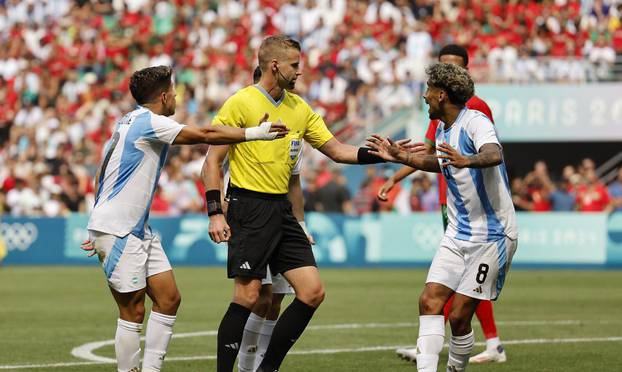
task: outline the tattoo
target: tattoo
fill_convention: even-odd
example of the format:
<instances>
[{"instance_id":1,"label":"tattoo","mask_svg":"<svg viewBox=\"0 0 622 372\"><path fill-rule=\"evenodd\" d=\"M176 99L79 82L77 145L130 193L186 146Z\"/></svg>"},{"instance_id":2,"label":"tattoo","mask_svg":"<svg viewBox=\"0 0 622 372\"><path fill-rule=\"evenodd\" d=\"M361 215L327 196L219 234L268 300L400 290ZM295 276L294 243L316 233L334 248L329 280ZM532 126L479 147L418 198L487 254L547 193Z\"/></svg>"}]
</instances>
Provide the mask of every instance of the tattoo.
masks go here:
<instances>
[{"instance_id":1,"label":"tattoo","mask_svg":"<svg viewBox=\"0 0 622 372\"><path fill-rule=\"evenodd\" d=\"M484 168L494 166L501 164L502 160L502 152L500 146L496 144L492 143L487 143L481 147L480 152L477 154L469 157L469 168Z\"/></svg>"}]
</instances>

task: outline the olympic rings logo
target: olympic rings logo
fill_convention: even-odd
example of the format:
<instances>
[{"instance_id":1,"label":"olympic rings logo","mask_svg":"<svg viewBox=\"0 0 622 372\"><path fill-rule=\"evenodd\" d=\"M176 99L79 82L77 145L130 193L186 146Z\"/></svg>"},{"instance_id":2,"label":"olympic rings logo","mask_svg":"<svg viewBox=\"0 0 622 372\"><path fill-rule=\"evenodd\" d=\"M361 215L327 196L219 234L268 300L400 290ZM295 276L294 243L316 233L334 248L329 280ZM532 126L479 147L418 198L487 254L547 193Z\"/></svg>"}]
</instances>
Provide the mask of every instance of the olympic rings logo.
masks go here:
<instances>
[{"instance_id":1,"label":"olympic rings logo","mask_svg":"<svg viewBox=\"0 0 622 372\"><path fill-rule=\"evenodd\" d=\"M26 251L30 246L38 238L38 230L35 224L31 223L14 223L8 224L3 222L0 226L0 231L9 251L15 250L22 251Z\"/></svg>"}]
</instances>

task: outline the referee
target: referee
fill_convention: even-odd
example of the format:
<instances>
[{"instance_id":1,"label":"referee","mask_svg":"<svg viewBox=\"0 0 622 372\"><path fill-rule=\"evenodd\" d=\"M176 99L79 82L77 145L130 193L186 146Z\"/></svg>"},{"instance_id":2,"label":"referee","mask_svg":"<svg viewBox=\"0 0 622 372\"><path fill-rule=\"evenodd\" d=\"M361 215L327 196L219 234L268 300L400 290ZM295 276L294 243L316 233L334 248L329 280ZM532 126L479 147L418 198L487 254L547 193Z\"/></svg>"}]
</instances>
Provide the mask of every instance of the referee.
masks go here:
<instances>
[{"instance_id":1,"label":"referee","mask_svg":"<svg viewBox=\"0 0 622 372\"><path fill-rule=\"evenodd\" d=\"M241 89L227 100L213 121L213 125L221 125L246 128L263 121L283 121L291 131L286 137L269 143L243 143L229 146L230 174L229 203L226 219L222 212L219 173L206 164L205 181L207 188L206 196L210 221L210 238L217 243L228 241L228 278L234 278L234 297L220 324L218 332L217 372L232 372L242 337L244 326L259 295L262 280L266 275L266 267L269 263L273 274L282 274L294 288L296 297L277 322L269 345L258 372L274 372L279 368L286 354L303 332L324 297L324 290L307 236L293 214L287 195L291 171L300 153L303 139L336 162L355 164L370 164L384 161L368 153L370 149L341 144L328 130L321 116L315 113L305 101L291 92L300 74L300 43L286 36L270 36L261 43L258 56L262 76L258 84Z\"/></svg>"}]
</instances>

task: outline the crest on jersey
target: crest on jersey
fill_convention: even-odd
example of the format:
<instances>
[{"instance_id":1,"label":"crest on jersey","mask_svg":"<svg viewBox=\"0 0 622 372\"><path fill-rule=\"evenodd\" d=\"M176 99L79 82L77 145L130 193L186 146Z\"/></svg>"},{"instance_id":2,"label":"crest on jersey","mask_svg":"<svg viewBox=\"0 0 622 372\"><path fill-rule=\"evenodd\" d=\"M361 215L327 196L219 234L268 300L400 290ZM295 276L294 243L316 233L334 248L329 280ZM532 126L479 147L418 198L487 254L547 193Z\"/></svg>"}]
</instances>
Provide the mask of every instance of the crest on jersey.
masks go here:
<instances>
[{"instance_id":1,"label":"crest on jersey","mask_svg":"<svg viewBox=\"0 0 622 372\"><path fill-rule=\"evenodd\" d=\"M302 141L299 139L295 139L291 140L290 145L289 155L292 161L293 160L294 160L298 154L301 148Z\"/></svg>"}]
</instances>

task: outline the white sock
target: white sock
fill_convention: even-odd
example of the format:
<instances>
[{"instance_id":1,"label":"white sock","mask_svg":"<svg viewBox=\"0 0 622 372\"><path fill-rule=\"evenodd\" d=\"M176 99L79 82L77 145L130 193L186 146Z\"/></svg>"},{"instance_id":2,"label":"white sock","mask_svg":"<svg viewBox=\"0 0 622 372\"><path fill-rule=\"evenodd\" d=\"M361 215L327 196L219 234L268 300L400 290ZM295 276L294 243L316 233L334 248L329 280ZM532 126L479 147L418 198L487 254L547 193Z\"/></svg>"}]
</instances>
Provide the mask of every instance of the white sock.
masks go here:
<instances>
[{"instance_id":1,"label":"white sock","mask_svg":"<svg viewBox=\"0 0 622 372\"><path fill-rule=\"evenodd\" d=\"M499 337L495 337L486 340L486 349L489 350L497 350L497 348L501 343Z\"/></svg>"},{"instance_id":2,"label":"white sock","mask_svg":"<svg viewBox=\"0 0 622 372\"><path fill-rule=\"evenodd\" d=\"M145 343L145 350L143 360L142 372L160 372L168 347L171 338L173 333L173 327L177 316L166 315L151 311L147 325Z\"/></svg>"},{"instance_id":3,"label":"white sock","mask_svg":"<svg viewBox=\"0 0 622 372\"><path fill-rule=\"evenodd\" d=\"M417 346L418 352L416 356L417 362L417 370L424 372L436 372L437 370L439 355L443 347L445 330L444 319L444 315L423 315L419 317L419 334L417 342Z\"/></svg>"},{"instance_id":4,"label":"white sock","mask_svg":"<svg viewBox=\"0 0 622 372\"><path fill-rule=\"evenodd\" d=\"M470 354L474 346L475 340L473 330L469 334L462 336L451 336L449 349L449 353L447 369L448 372L461 372L466 369L469 359Z\"/></svg>"},{"instance_id":5,"label":"white sock","mask_svg":"<svg viewBox=\"0 0 622 372\"><path fill-rule=\"evenodd\" d=\"M258 345L257 354L254 369L257 369L262 361L269 344L275 325L277 321L275 320L265 320L261 329L260 334Z\"/></svg>"},{"instance_id":6,"label":"white sock","mask_svg":"<svg viewBox=\"0 0 622 372\"><path fill-rule=\"evenodd\" d=\"M258 355L257 351L258 349L258 341L260 337L260 332L264 323L265 319L252 312L245 325L238 357L238 372L254 372L256 368L255 365L256 358Z\"/></svg>"},{"instance_id":7,"label":"white sock","mask_svg":"<svg viewBox=\"0 0 622 372\"><path fill-rule=\"evenodd\" d=\"M140 335L143 325L141 324L118 319L117 324L117 328L115 338L115 352L117 360L118 372L139 372L140 344Z\"/></svg>"}]
</instances>

